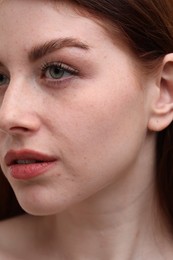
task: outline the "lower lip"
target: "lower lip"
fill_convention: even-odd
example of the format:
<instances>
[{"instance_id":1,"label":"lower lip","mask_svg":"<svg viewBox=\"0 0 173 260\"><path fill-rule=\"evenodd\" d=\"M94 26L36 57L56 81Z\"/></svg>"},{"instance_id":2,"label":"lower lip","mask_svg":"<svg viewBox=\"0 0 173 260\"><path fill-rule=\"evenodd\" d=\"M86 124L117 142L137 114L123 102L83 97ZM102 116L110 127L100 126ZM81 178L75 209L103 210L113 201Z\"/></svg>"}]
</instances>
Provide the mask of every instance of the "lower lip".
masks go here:
<instances>
[{"instance_id":1,"label":"lower lip","mask_svg":"<svg viewBox=\"0 0 173 260\"><path fill-rule=\"evenodd\" d=\"M31 179L35 177L39 176L47 172L54 166L55 162L55 161L53 162L45 162L41 163L25 164L18 164L10 166L10 174L11 174L13 178L21 180L26 180Z\"/></svg>"}]
</instances>

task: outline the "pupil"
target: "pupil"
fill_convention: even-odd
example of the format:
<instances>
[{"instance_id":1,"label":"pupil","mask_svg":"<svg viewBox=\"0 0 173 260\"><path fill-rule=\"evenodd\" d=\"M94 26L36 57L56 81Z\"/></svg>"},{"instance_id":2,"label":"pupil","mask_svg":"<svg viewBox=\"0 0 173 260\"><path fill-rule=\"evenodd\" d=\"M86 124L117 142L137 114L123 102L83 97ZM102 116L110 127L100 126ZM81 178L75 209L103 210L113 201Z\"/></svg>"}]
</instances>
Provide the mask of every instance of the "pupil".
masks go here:
<instances>
[{"instance_id":1,"label":"pupil","mask_svg":"<svg viewBox=\"0 0 173 260\"><path fill-rule=\"evenodd\" d=\"M1 74L0 77L0 84L3 84L5 81L5 76Z\"/></svg>"},{"instance_id":2,"label":"pupil","mask_svg":"<svg viewBox=\"0 0 173 260\"><path fill-rule=\"evenodd\" d=\"M53 67L52 68L50 72L51 76L55 78L59 78L63 76L64 71L61 69L55 66Z\"/></svg>"},{"instance_id":3,"label":"pupil","mask_svg":"<svg viewBox=\"0 0 173 260\"><path fill-rule=\"evenodd\" d=\"M4 80L4 76L2 75L0 75L0 81L3 81Z\"/></svg>"}]
</instances>

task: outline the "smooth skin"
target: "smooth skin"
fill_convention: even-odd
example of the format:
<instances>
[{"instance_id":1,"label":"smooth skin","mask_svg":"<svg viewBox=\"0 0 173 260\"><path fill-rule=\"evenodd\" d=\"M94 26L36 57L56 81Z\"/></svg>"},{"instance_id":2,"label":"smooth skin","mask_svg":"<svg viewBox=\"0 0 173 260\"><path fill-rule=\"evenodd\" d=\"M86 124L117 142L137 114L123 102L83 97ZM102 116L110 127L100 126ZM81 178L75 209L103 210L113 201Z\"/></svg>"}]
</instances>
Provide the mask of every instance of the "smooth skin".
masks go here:
<instances>
[{"instance_id":1,"label":"smooth skin","mask_svg":"<svg viewBox=\"0 0 173 260\"><path fill-rule=\"evenodd\" d=\"M9 260L18 259L113 260L173 259L172 238L165 226L158 207L154 185L155 131L159 131L166 127L172 120L173 56L172 54L167 55L156 72L147 74L133 54L118 36L114 41L97 21L75 11L74 7L68 3L54 3L47 1L8 0L3 2L0 7L0 130L0 163L4 174L13 188L19 202L26 212L30 214L0 223L0 258ZM11 149L19 150L30 149L55 157L57 161L51 169L42 175L27 181L18 180L12 177L3 157ZM38 50L50 41L59 41L45 53Z\"/></svg>"}]
</instances>

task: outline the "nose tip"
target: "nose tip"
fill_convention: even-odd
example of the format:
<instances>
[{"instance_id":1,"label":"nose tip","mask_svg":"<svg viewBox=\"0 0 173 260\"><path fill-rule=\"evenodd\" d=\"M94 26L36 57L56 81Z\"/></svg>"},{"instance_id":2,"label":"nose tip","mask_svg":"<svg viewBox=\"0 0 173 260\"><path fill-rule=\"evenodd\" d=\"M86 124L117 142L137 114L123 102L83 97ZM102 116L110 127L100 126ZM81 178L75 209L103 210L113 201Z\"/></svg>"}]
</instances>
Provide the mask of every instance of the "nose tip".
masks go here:
<instances>
[{"instance_id":1,"label":"nose tip","mask_svg":"<svg viewBox=\"0 0 173 260\"><path fill-rule=\"evenodd\" d=\"M19 115L19 111L15 111L18 109L9 110L5 110L0 108L0 129L2 133L14 134L27 133L32 130L37 128L37 124L38 125L33 118L32 116L32 118L28 115Z\"/></svg>"},{"instance_id":2,"label":"nose tip","mask_svg":"<svg viewBox=\"0 0 173 260\"><path fill-rule=\"evenodd\" d=\"M13 135L18 134L26 134L30 132L35 131L39 128L39 120L36 113L33 109L34 108L31 104L31 102L25 102L26 98L19 99L15 97L10 96L6 95L8 94L7 92L0 106L0 128L1 132L6 133ZM28 97L29 100L32 97Z\"/></svg>"},{"instance_id":3,"label":"nose tip","mask_svg":"<svg viewBox=\"0 0 173 260\"><path fill-rule=\"evenodd\" d=\"M29 115L27 112L26 114L23 110L23 114L19 113L19 111L5 111L5 112L0 109L0 131L3 133L7 133L11 135L27 134L32 132L38 130L39 126L39 123L37 117L34 115Z\"/></svg>"}]
</instances>

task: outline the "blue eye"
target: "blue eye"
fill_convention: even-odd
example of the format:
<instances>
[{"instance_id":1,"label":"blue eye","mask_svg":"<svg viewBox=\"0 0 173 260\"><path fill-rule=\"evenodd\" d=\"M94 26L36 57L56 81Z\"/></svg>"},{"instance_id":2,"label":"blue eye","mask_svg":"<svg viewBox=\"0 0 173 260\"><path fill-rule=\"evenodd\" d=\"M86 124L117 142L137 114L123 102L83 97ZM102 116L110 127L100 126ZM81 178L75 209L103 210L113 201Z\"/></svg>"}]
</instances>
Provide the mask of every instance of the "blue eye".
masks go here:
<instances>
[{"instance_id":1,"label":"blue eye","mask_svg":"<svg viewBox=\"0 0 173 260\"><path fill-rule=\"evenodd\" d=\"M6 75L2 74L0 74L0 86L7 85L9 84L9 79Z\"/></svg>"},{"instance_id":2,"label":"blue eye","mask_svg":"<svg viewBox=\"0 0 173 260\"><path fill-rule=\"evenodd\" d=\"M45 76L47 76L49 78L55 79L59 79L65 76L71 75L70 74L70 73L66 71L62 68L59 67L55 65L51 65L53 66L48 67L46 71Z\"/></svg>"},{"instance_id":3,"label":"blue eye","mask_svg":"<svg viewBox=\"0 0 173 260\"><path fill-rule=\"evenodd\" d=\"M42 69L42 77L52 80L62 80L64 78L68 78L74 75L77 75L78 72L74 69L70 67L67 65L60 63L54 63L52 64L45 64Z\"/></svg>"}]
</instances>

